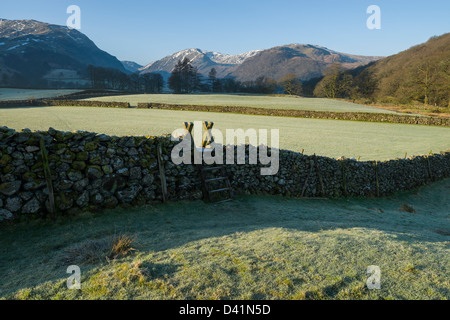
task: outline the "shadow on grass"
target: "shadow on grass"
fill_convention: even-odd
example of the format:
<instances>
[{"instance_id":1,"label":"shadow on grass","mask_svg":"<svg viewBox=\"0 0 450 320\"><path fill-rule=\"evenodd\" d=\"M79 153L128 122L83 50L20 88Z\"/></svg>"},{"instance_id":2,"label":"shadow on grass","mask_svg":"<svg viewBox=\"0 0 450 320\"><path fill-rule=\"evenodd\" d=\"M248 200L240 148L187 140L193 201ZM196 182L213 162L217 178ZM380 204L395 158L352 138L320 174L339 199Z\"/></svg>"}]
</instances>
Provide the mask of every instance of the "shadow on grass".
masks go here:
<instances>
[{"instance_id":1,"label":"shadow on grass","mask_svg":"<svg viewBox=\"0 0 450 320\"><path fill-rule=\"evenodd\" d=\"M67 266L61 263L61 258L67 248L88 240L99 240L118 233L136 234L137 240L136 248L141 253L158 252L182 246L188 243L210 238L217 238L241 232L245 233L272 228L281 228L314 233L329 230L359 228L371 229L395 235L397 240L412 244L416 242L438 242L449 241L450 178L418 190L380 199L362 199L310 200L290 198L279 196L237 196L235 201L221 204L206 204L200 201L192 202L185 201L138 208L107 210L101 213L85 213L78 216L61 218L55 223L38 220L0 228L0 291L0 296L48 281L64 280L69 276L66 272ZM143 266L150 277L157 278L176 273L180 266L171 264L149 264L145 262ZM333 297L349 279L344 279L340 282L323 290L322 294ZM98 263L90 264L86 262L83 266L83 273L91 271L103 265ZM417 213L400 211L404 204L413 207ZM311 292L307 294L314 298L318 293ZM17 281L17 273L24 275Z\"/></svg>"}]
</instances>

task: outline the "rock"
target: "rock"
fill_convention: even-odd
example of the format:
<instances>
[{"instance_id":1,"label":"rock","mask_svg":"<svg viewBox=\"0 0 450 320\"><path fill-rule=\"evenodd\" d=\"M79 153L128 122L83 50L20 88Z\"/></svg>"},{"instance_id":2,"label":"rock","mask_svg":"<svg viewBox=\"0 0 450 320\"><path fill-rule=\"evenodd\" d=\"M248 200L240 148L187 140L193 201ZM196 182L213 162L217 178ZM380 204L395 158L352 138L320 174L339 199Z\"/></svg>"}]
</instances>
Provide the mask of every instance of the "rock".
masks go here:
<instances>
[{"instance_id":1,"label":"rock","mask_svg":"<svg viewBox=\"0 0 450 320\"><path fill-rule=\"evenodd\" d=\"M18 212L21 209L22 205L22 200L18 197L14 197L16 198L9 198L7 199L5 208L10 211L14 213Z\"/></svg>"},{"instance_id":2,"label":"rock","mask_svg":"<svg viewBox=\"0 0 450 320\"><path fill-rule=\"evenodd\" d=\"M131 204L133 201L137 196L142 189L143 188L139 185L136 185L123 190L117 192L117 197L120 202L123 203Z\"/></svg>"},{"instance_id":3,"label":"rock","mask_svg":"<svg viewBox=\"0 0 450 320\"><path fill-rule=\"evenodd\" d=\"M113 173L113 168L109 165L106 165L102 166L102 169L105 174L108 175Z\"/></svg>"},{"instance_id":4,"label":"rock","mask_svg":"<svg viewBox=\"0 0 450 320\"><path fill-rule=\"evenodd\" d=\"M89 203L89 193L88 191L84 191L81 196L77 199L76 204L80 207L87 207Z\"/></svg>"},{"instance_id":5,"label":"rock","mask_svg":"<svg viewBox=\"0 0 450 320\"><path fill-rule=\"evenodd\" d=\"M104 207L109 209L113 209L113 208L117 207L118 203L118 201L116 197L112 196L107 198L106 198L104 202Z\"/></svg>"},{"instance_id":6,"label":"rock","mask_svg":"<svg viewBox=\"0 0 450 320\"><path fill-rule=\"evenodd\" d=\"M117 172L119 175L124 176L129 176L130 172L129 174L129 169L127 168L121 168L123 169L119 169Z\"/></svg>"},{"instance_id":7,"label":"rock","mask_svg":"<svg viewBox=\"0 0 450 320\"><path fill-rule=\"evenodd\" d=\"M75 170L80 171L84 170L86 167L86 163L83 161L74 161L72 164L72 168Z\"/></svg>"},{"instance_id":8,"label":"rock","mask_svg":"<svg viewBox=\"0 0 450 320\"><path fill-rule=\"evenodd\" d=\"M54 170L58 173L64 173L70 170L70 165L66 163L63 163Z\"/></svg>"},{"instance_id":9,"label":"rock","mask_svg":"<svg viewBox=\"0 0 450 320\"><path fill-rule=\"evenodd\" d=\"M67 190L71 188L74 184L74 182L69 180L62 180L56 185L56 189L61 190Z\"/></svg>"},{"instance_id":10,"label":"rock","mask_svg":"<svg viewBox=\"0 0 450 320\"><path fill-rule=\"evenodd\" d=\"M67 176L70 180L75 182L80 180L83 179L83 175L80 171L70 170L67 172Z\"/></svg>"},{"instance_id":11,"label":"rock","mask_svg":"<svg viewBox=\"0 0 450 320\"><path fill-rule=\"evenodd\" d=\"M90 166L87 171L88 177L92 179L97 179L102 177L103 176L103 172L101 168L98 166Z\"/></svg>"},{"instance_id":12,"label":"rock","mask_svg":"<svg viewBox=\"0 0 450 320\"><path fill-rule=\"evenodd\" d=\"M3 206L3 201L4 200L0 199L0 208L4 207Z\"/></svg>"},{"instance_id":13,"label":"rock","mask_svg":"<svg viewBox=\"0 0 450 320\"><path fill-rule=\"evenodd\" d=\"M92 142L87 142L84 146L84 150L87 151L93 151L97 149L99 145L100 144L96 141L90 141Z\"/></svg>"},{"instance_id":14,"label":"rock","mask_svg":"<svg viewBox=\"0 0 450 320\"><path fill-rule=\"evenodd\" d=\"M10 174L6 174L2 176L1 179L2 182L13 182L15 179L14 175Z\"/></svg>"},{"instance_id":15,"label":"rock","mask_svg":"<svg viewBox=\"0 0 450 320\"><path fill-rule=\"evenodd\" d=\"M142 177L142 171L140 167L135 167L131 168L129 177L133 180L140 180Z\"/></svg>"},{"instance_id":16,"label":"rock","mask_svg":"<svg viewBox=\"0 0 450 320\"><path fill-rule=\"evenodd\" d=\"M29 153L33 153L36 152L40 150L40 148L36 146L28 146L24 149Z\"/></svg>"},{"instance_id":17,"label":"rock","mask_svg":"<svg viewBox=\"0 0 450 320\"><path fill-rule=\"evenodd\" d=\"M139 155L139 154L136 148L130 148L128 152L128 155L131 156L135 156Z\"/></svg>"},{"instance_id":18,"label":"rock","mask_svg":"<svg viewBox=\"0 0 450 320\"><path fill-rule=\"evenodd\" d=\"M84 179L78 181L74 183L73 189L78 192L82 192L89 184L89 180L88 178L84 178Z\"/></svg>"},{"instance_id":19,"label":"rock","mask_svg":"<svg viewBox=\"0 0 450 320\"><path fill-rule=\"evenodd\" d=\"M25 214L34 214L38 213L41 209L41 205L40 204L36 198L33 198L24 205L22 209L22 213Z\"/></svg>"},{"instance_id":20,"label":"rock","mask_svg":"<svg viewBox=\"0 0 450 320\"><path fill-rule=\"evenodd\" d=\"M81 151L83 152L78 152L76 155L76 160L81 161L87 161L89 158L89 153L85 151Z\"/></svg>"},{"instance_id":21,"label":"rock","mask_svg":"<svg viewBox=\"0 0 450 320\"><path fill-rule=\"evenodd\" d=\"M34 181L24 184L24 189L27 191L31 191L39 189L44 187L45 185L46 187L46 182L42 180L37 180L39 181Z\"/></svg>"},{"instance_id":22,"label":"rock","mask_svg":"<svg viewBox=\"0 0 450 320\"><path fill-rule=\"evenodd\" d=\"M111 141L112 138L110 136L103 134L101 134L97 136L97 139L102 142L106 142Z\"/></svg>"},{"instance_id":23,"label":"rock","mask_svg":"<svg viewBox=\"0 0 450 320\"><path fill-rule=\"evenodd\" d=\"M102 204L104 199L102 195L99 193L95 194L92 198L92 202L97 205L101 205Z\"/></svg>"},{"instance_id":24,"label":"rock","mask_svg":"<svg viewBox=\"0 0 450 320\"><path fill-rule=\"evenodd\" d=\"M20 198L24 201L28 201L33 198L33 192L22 192L20 193L19 194Z\"/></svg>"},{"instance_id":25,"label":"rock","mask_svg":"<svg viewBox=\"0 0 450 320\"><path fill-rule=\"evenodd\" d=\"M110 148L108 148L106 152L107 156L111 157L115 155L116 153L116 149Z\"/></svg>"},{"instance_id":26,"label":"rock","mask_svg":"<svg viewBox=\"0 0 450 320\"><path fill-rule=\"evenodd\" d=\"M115 170L119 170L123 168L124 166L124 161L120 158L114 158L111 163L114 169Z\"/></svg>"},{"instance_id":27,"label":"rock","mask_svg":"<svg viewBox=\"0 0 450 320\"><path fill-rule=\"evenodd\" d=\"M0 193L7 196L11 196L18 192L19 191L21 186L21 182L19 181L13 181L11 182L7 182L0 185Z\"/></svg>"},{"instance_id":28,"label":"rock","mask_svg":"<svg viewBox=\"0 0 450 320\"><path fill-rule=\"evenodd\" d=\"M11 220L13 218L13 214L9 211L5 209L0 209L0 222L6 220Z\"/></svg>"}]
</instances>

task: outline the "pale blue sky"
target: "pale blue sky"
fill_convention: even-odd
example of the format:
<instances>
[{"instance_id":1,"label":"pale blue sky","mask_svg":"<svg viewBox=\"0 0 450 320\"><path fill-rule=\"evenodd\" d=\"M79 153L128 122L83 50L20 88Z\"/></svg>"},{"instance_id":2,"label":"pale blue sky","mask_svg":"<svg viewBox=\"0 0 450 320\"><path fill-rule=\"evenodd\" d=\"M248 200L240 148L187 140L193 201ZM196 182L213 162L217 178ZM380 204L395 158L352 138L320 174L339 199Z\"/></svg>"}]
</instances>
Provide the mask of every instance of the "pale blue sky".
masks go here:
<instances>
[{"instance_id":1,"label":"pale blue sky","mask_svg":"<svg viewBox=\"0 0 450 320\"><path fill-rule=\"evenodd\" d=\"M125 0L16 0L12 1L2 0L0 4L0 18L13 19L33 19L51 23L64 25L69 15L65 12L68 6L74 4L81 8L81 31L93 40L99 47L122 60L132 60L141 64L145 64L186 48L197 48L231 54L236 54L291 43L304 43L320 45L341 52L366 55L391 55L427 40L432 36L450 32L450 1L444 0L415 1L411 0L343 0L339 1L267 0L207 0L173 1L151 0L147 1ZM365 12L369 5L378 5L381 10L381 30L370 30L365 26L369 15Z\"/></svg>"}]
</instances>

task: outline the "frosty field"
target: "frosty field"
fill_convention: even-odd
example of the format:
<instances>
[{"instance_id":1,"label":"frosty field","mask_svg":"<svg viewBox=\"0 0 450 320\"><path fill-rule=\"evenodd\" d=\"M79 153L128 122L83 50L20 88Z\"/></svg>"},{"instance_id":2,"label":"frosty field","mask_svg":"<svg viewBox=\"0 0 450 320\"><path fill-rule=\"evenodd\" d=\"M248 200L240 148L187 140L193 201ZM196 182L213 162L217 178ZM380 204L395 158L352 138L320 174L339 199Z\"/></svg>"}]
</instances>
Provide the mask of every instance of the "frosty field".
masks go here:
<instances>
[{"instance_id":1,"label":"frosty field","mask_svg":"<svg viewBox=\"0 0 450 320\"><path fill-rule=\"evenodd\" d=\"M193 94L185 95L163 94L139 94L137 95L131 95L93 98L88 100L123 102L129 102L131 106L135 106L139 103L161 103L187 105L229 106L252 107L278 109L308 110L323 111L346 112L394 113L396 112L347 102L334 100L317 98L291 97L280 97L261 95L213 94Z\"/></svg>"},{"instance_id":2,"label":"frosty field","mask_svg":"<svg viewBox=\"0 0 450 320\"><path fill-rule=\"evenodd\" d=\"M28 89L4 88L0 88L0 101L13 100L23 100L34 99L51 98L70 94L82 91L82 90L69 89L51 90L35 89L37 90Z\"/></svg>"},{"instance_id":3,"label":"frosty field","mask_svg":"<svg viewBox=\"0 0 450 320\"><path fill-rule=\"evenodd\" d=\"M306 154L315 154L338 158L342 156L357 158L364 160L383 160L413 155L427 154L431 151L438 152L450 149L450 129L446 127L441 127L348 121L326 120L214 113L162 110L61 107L38 107L34 108L16 108L0 109L0 125L20 130L24 128L35 130L46 130L50 127L60 130L69 131L83 130L120 136L129 135L153 135L170 134L176 129L182 127L182 123L186 121L214 121L214 128L219 129L223 132L227 129L280 129L280 148L292 150L299 152L303 149Z\"/></svg>"}]
</instances>

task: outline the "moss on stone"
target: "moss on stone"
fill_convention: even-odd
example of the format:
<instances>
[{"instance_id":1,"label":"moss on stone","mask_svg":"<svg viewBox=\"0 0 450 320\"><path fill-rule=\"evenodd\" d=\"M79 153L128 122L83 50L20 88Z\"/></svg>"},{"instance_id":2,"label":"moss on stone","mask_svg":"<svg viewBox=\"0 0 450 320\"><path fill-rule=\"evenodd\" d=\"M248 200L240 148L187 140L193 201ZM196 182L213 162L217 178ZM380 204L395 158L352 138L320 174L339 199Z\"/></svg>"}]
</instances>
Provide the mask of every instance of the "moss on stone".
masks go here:
<instances>
[{"instance_id":1,"label":"moss on stone","mask_svg":"<svg viewBox=\"0 0 450 320\"><path fill-rule=\"evenodd\" d=\"M97 149L99 145L100 144L96 141L90 141L92 142L87 142L84 147L85 151L93 151Z\"/></svg>"},{"instance_id":2,"label":"moss on stone","mask_svg":"<svg viewBox=\"0 0 450 320\"><path fill-rule=\"evenodd\" d=\"M89 153L85 151L77 153L76 158L76 160L81 161L87 161L89 157Z\"/></svg>"},{"instance_id":3,"label":"moss on stone","mask_svg":"<svg viewBox=\"0 0 450 320\"><path fill-rule=\"evenodd\" d=\"M86 163L83 161L75 161L72 163L72 167L75 171L76 170L80 171L85 169L86 167Z\"/></svg>"}]
</instances>

